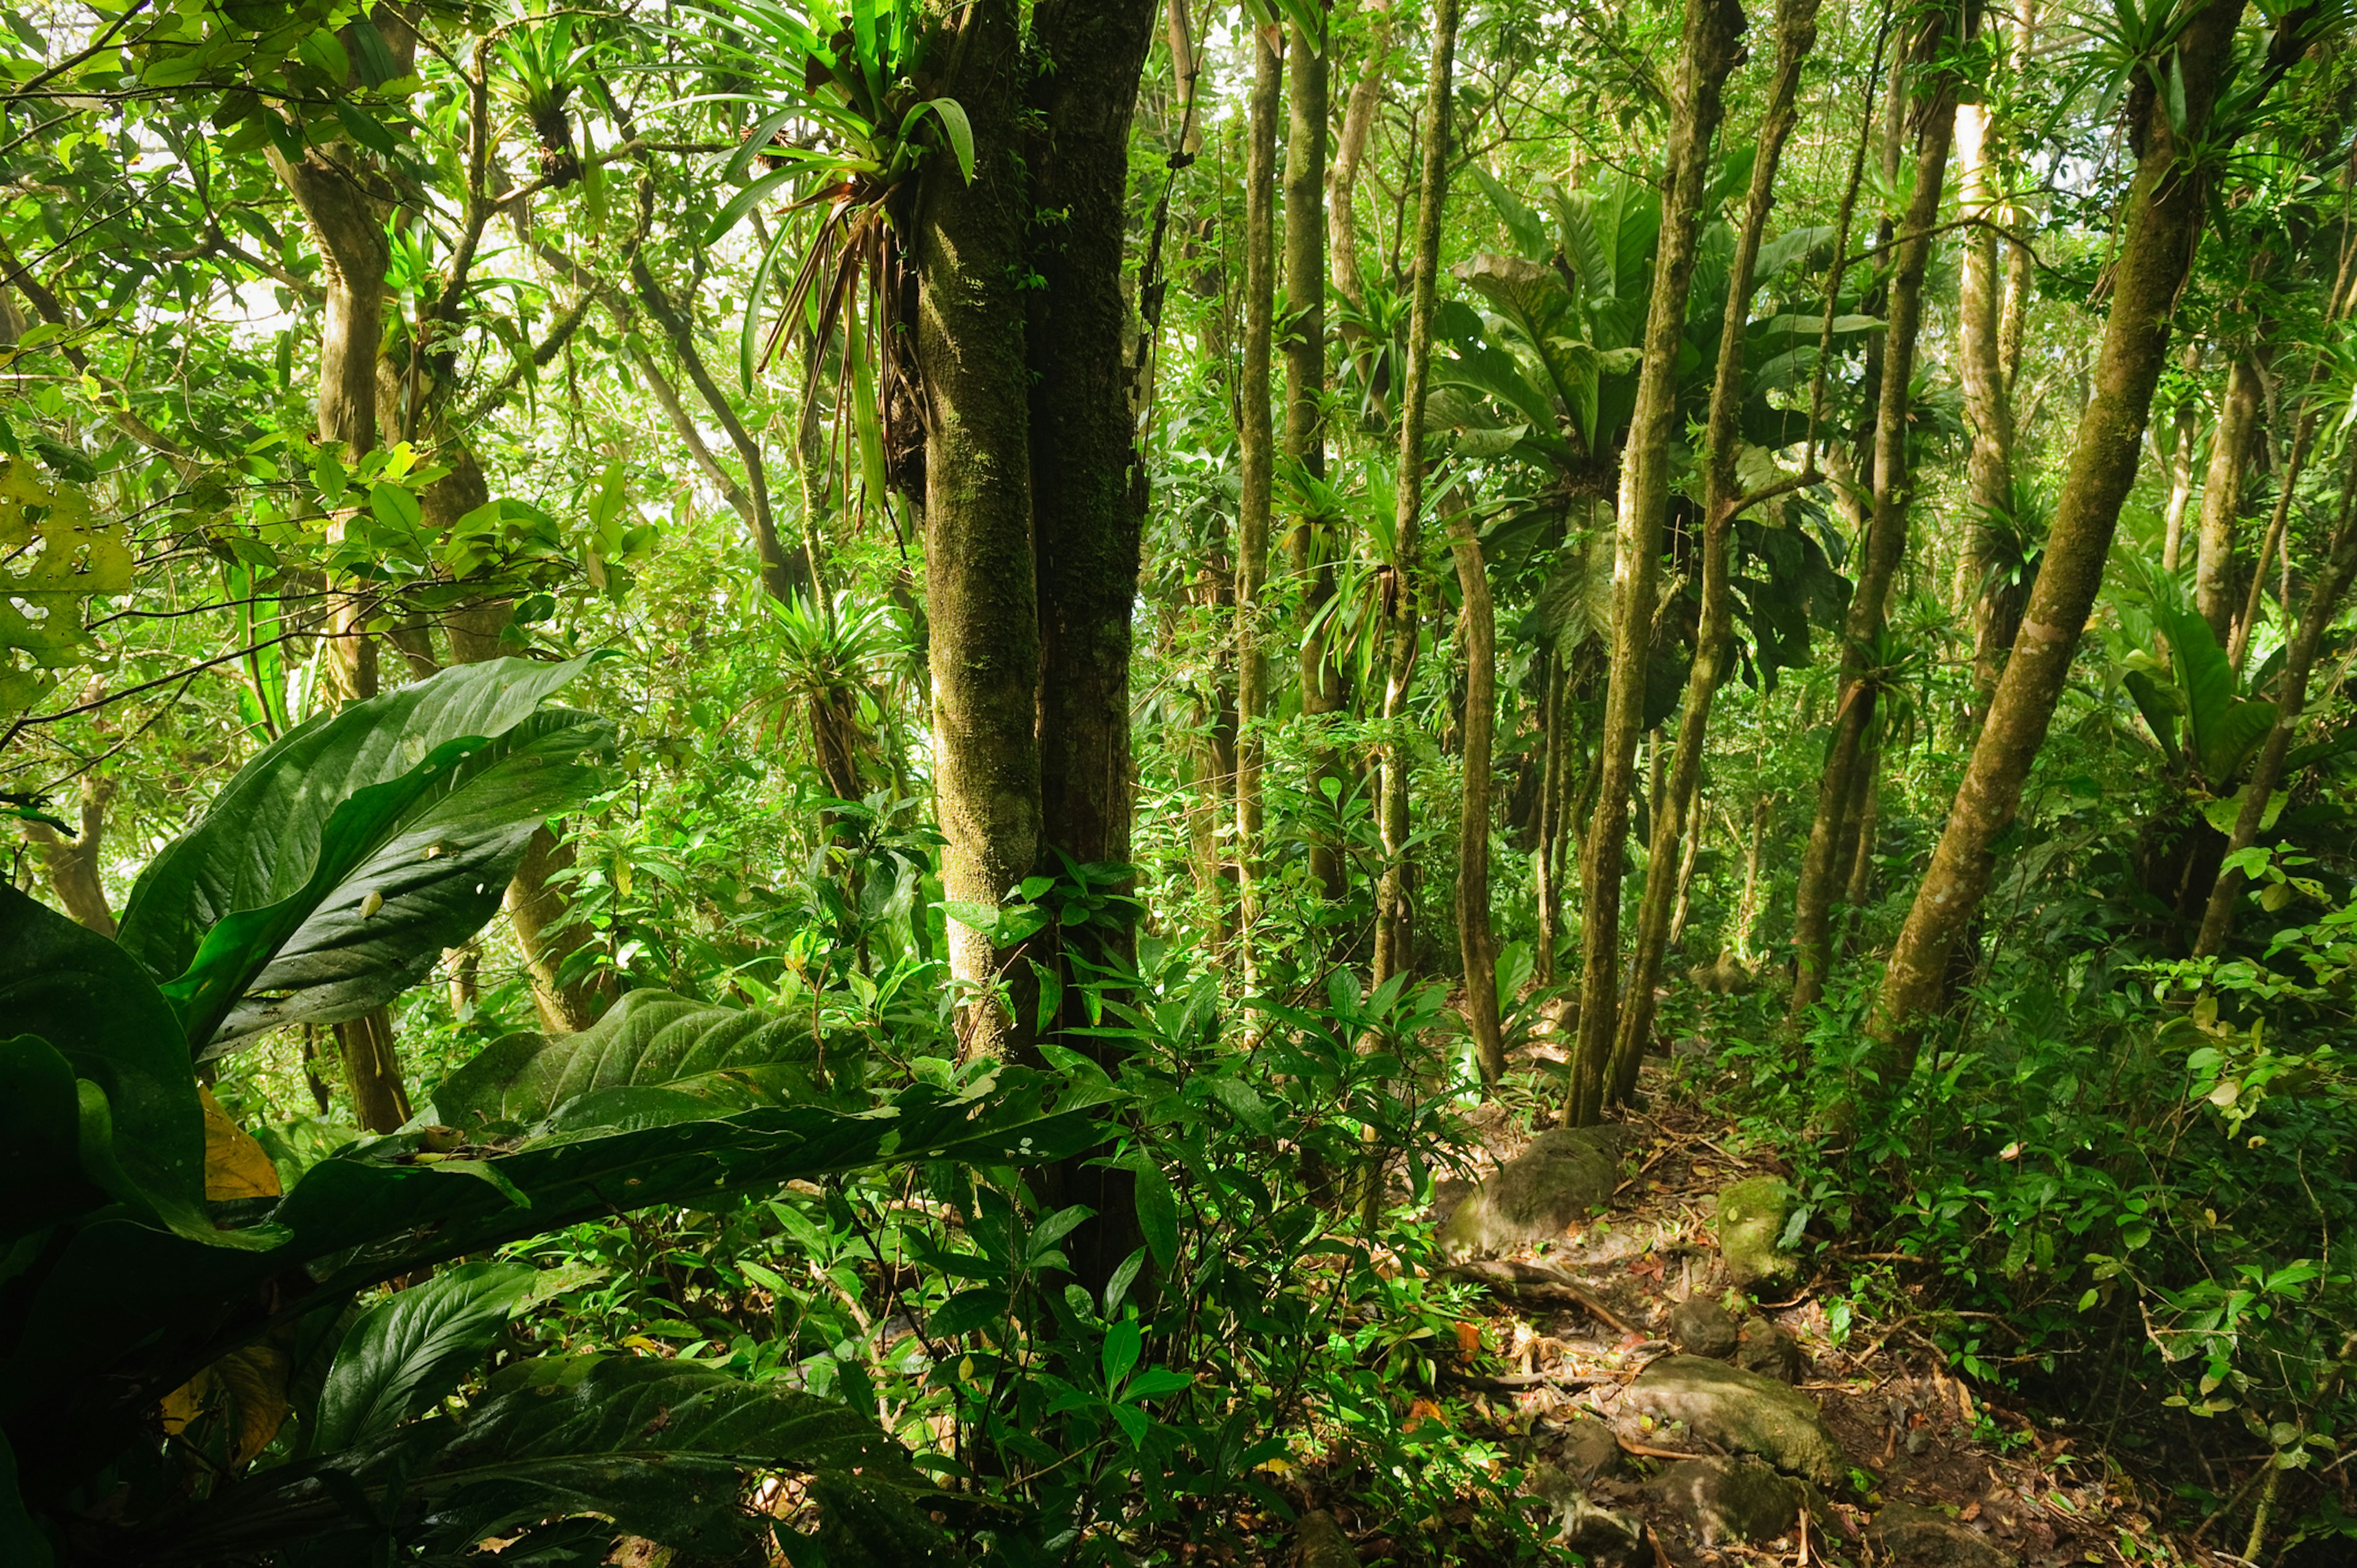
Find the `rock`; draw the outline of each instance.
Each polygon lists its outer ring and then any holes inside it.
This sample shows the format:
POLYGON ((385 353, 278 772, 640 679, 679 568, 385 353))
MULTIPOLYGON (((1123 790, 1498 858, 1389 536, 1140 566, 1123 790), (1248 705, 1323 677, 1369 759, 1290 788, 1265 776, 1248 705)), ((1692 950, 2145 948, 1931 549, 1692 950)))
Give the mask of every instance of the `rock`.
POLYGON ((1561 1449, 1562 1461, 1570 1474, 1584 1481, 1612 1474, 1620 1466, 1621 1450, 1611 1428, 1603 1422, 1588 1417, 1580 1417, 1568 1424, 1561 1449))
POLYGON ((1794 1530, 1803 1498, 1803 1487, 1758 1460, 1745 1455, 1732 1460, 1706 1459, 1674 1464, 1646 1487, 1653 1499, 1685 1524, 1702 1546, 1771 1541, 1794 1530))
POLYGON ((1452 1261, 1495 1254, 1556 1237, 1609 1199, 1618 1177, 1612 1138, 1602 1129, 1553 1129, 1540 1134, 1523 1152, 1500 1168, 1452 1213, 1437 1238, 1444 1255, 1452 1261))
POLYGON ((1359 1568, 1359 1560, 1352 1545, 1330 1514, 1321 1509, 1304 1515, 1296 1530, 1295 1568, 1359 1568))
POLYGON ((1791 1276, 1796 1261, 1779 1247, 1789 1217, 1791 1190, 1780 1177, 1764 1176, 1732 1184, 1718 1193, 1716 1212, 1719 1248, 1730 1282, 1739 1288, 1791 1276))
POLYGON ((1581 1494, 1560 1512, 1559 1543, 1584 1559, 1593 1568, 1633 1568, 1651 1562, 1642 1525, 1630 1517, 1601 1508, 1581 1494))
POLYGON ((1782 1327, 1763 1317, 1754 1316, 1741 1324, 1733 1355, 1735 1366, 1790 1384, 1800 1382, 1806 1369, 1806 1358, 1797 1339, 1782 1327))
POLYGON ((1898 1568, 2014 1568, 2016 1557, 1976 1531, 1936 1510, 1895 1502, 1880 1510, 1868 1529, 1868 1537, 1898 1568))
POLYGON ((1735 1318, 1715 1301, 1704 1296, 1695 1296, 1678 1304, 1669 1315, 1669 1336, 1680 1350, 1689 1355, 1724 1359, 1737 1351, 1739 1333, 1735 1318))
POLYGON ((1656 1360, 1629 1387, 1629 1409, 1684 1422, 1695 1435, 1726 1448, 1757 1455, 1778 1469, 1830 1488, 1847 1469, 1847 1458, 1813 1402, 1805 1394, 1770 1378, 1701 1357, 1680 1355, 1656 1360))

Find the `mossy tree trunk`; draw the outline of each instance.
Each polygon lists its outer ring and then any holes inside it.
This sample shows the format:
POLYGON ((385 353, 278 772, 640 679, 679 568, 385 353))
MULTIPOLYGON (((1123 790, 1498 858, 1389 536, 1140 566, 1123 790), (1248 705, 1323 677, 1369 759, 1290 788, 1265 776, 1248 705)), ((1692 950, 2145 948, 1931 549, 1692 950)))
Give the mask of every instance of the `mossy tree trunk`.
POLYGON ((2045 737, 2098 589, 2120 510, 2135 478, 2153 392, 2167 359, 2171 319, 2201 237, 2216 148, 2207 145, 2210 120, 2244 0, 2202 0, 2186 19, 2172 65, 2172 103, 2140 84, 2128 107, 2137 167, 2127 199, 2104 335, 2093 381, 2093 394, 2072 448, 2038 581, 1938 843, 1887 965, 1871 1021, 1881 1082, 1893 1084, 1912 1069, 1923 1024, 1941 1003, 1952 950, 1978 912, 1993 875, 1996 840, 2015 820, 2026 779, 2045 737))
POLYGON ((1244 268, 1241 361, 1237 392, 1240 483, 1235 609, 1237 679, 1236 813, 1239 947, 1243 984, 1248 993, 1258 986, 1257 928, 1261 911, 1261 847, 1265 825, 1264 770, 1270 669, 1263 642, 1273 507, 1274 434, 1271 413, 1271 373, 1275 256, 1275 212, 1276 132, 1283 76, 1283 34, 1275 26, 1253 28, 1255 71, 1249 102, 1244 175, 1244 268))
POLYGON ((1566 1114, 1571 1125, 1591 1124, 1602 1115, 1617 1026, 1621 886, 1636 750, 1643 725, 1643 706, 1676 418, 1676 367, 1727 78, 1737 61, 1745 18, 1733 0, 1695 0, 1688 6, 1674 95, 1662 200, 1663 219, 1631 425, 1623 456, 1619 500, 1610 676, 1601 736, 1599 785, 1582 862, 1582 967, 1580 1026, 1570 1066, 1566 1114))

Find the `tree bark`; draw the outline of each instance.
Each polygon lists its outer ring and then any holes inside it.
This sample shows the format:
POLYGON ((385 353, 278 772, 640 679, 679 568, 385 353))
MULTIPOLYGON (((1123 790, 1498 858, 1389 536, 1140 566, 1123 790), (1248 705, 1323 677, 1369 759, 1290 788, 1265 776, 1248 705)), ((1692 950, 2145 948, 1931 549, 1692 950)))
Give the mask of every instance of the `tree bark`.
MULTIPOLYGON (((1020 167, 1020 34, 1016 0, 979 0, 958 14, 949 42, 948 91, 966 109, 980 156, 971 183, 942 163, 920 184, 913 244, 920 290, 916 354, 928 400, 926 436, 926 563, 942 874, 947 899, 994 908, 1038 864, 1041 837, 1040 768, 1037 723, 1040 624, 1030 528, 1029 371, 1024 338, 1024 231, 1030 207, 1020 167)), ((961 1034, 966 1051, 997 1057, 1029 1037, 1034 1025, 1027 968, 1018 951, 1000 952, 986 933, 953 920, 948 936, 952 981, 963 989, 961 1034), (1004 979, 1013 995, 1004 1006, 990 993, 1004 979)))
POLYGON ((2263 611, 2265 583, 2270 561, 2278 548, 2284 549, 2288 563, 2288 545, 2286 539, 2290 508, 2304 469, 2318 417, 2312 410, 2299 418, 2279 482, 2267 529, 2253 564, 2249 584, 2241 610, 2234 622, 2227 650, 2230 667, 2238 678, 2244 671, 2255 625, 2263 611))
POLYGON ((2263 373, 2250 355, 2237 356, 2231 367, 2202 489, 2197 542, 2194 605, 2222 647, 2228 641, 2239 599, 2235 590, 2235 535, 2245 477, 2259 433, 2264 402, 2263 373))
MULTIPOLYGON (((1355 306, 1365 306, 1354 202, 1358 176, 1382 102, 1394 23, 1390 0, 1366 0, 1365 9, 1372 18, 1362 68, 1348 96, 1328 182, 1329 218, 1329 271, 1333 286, 1355 306)), ((1437 38, 1444 24, 1437 14, 1430 23, 1437 38)))
MULTIPOLYGON (((2287 651, 2276 690, 2277 712, 2244 788, 2226 852, 2227 861, 2256 843, 2292 741, 2298 730, 2317 656, 2357 566, 2357 459, 2353 457, 2344 483, 2339 516, 2323 567, 2311 585, 2309 599, 2287 651)), ((2246 878, 2230 865, 2222 869, 2209 897, 2193 951, 2196 957, 2214 955, 2224 946, 2246 878)))
POLYGON ((1676 367, 1726 81, 1737 60, 1744 18, 1734 0, 1696 0, 1688 7, 1672 113, 1662 202, 1663 220, 1632 420, 1622 460, 1618 511, 1612 662, 1601 736, 1599 786, 1583 859, 1582 984, 1580 1026, 1570 1069, 1566 1116, 1571 1125, 1588 1125, 1600 1119, 1619 1018, 1620 905, 1635 751, 1640 737, 1676 414, 1676 367))
POLYGON ((1655 1001, 1683 890, 1689 854, 1682 854, 1699 787, 1703 754, 1715 697, 1730 662, 1732 619, 1729 549, 1733 526, 1743 498, 1737 475, 1740 419, 1746 389, 1746 330, 1756 284, 1757 259, 1771 209, 1781 154, 1797 121, 1796 100, 1801 67, 1815 43, 1818 0, 1781 0, 1776 21, 1776 56, 1760 129, 1743 220, 1727 272, 1727 286, 1703 444, 1701 606, 1696 638, 1663 800, 1653 824, 1629 984, 1614 1046, 1613 1094, 1624 1100, 1631 1091, 1654 1021, 1655 1001))
MULTIPOLYGON (((2174 446, 2170 459, 2170 483, 2164 509, 2164 526, 2161 564, 2163 572, 2173 576, 2179 567, 2184 533, 2184 524, 2193 492, 2193 470, 2199 424, 2196 402, 2190 394, 2179 403, 2173 419, 2174 446)), ((2199 373, 2203 348, 2199 338, 2185 344, 2179 364, 2189 379, 2199 373)))
MULTIPOLYGON (((1402 728, 1418 635, 1415 579, 1425 481, 1424 439, 1441 226, 1447 199, 1453 62, 1458 11, 1458 0, 1436 0, 1425 109, 1426 134, 1420 175, 1408 353, 1403 393, 1394 519, 1396 570, 1390 600, 1390 657, 1383 706, 1382 833, 1385 860, 1375 905, 1374 980, 1379 983, 1409 966, 1414 918, 1407 890, 1408 757, 1402 728)), ((1485 712, 1480 719, 1485 771, 1492 716, 1485 712)))
MULTIPOLYGON (((1467 672, 1458 863, 1454 907, 1465 984, 1467 1015, 1474 1038, 1476 1064, 1486 1087, 1493 1089, 1502 1079, 1505 1064, 1496 983, 1495 947, 1491 923, 1489 869, 1493 729, 1496 701, 1496 649, 1494 612, 1483 557, 1469 509, 1459 504, 1449 507, 1448 529, 1463 600, 1461 629, 1467 672)), ((1456 0, 1438 0, 1446 10, 1452 40, 1457 10, 1456 0)))
POLYGON ((1271 413, 1272 331, 1275 267, 1275 209, 1276 124, 1283 75, 1282 33, 1274 27, 1253 28, 1255 73, 1250 98, 1245 164, 1243 322, 1238 398, 1240 489, 1235 606, 1237 656, 1237 756, 1236 782, 1239 947, 1243 986, 1248 994, 1259 986, 1257 929, 1261 914, 1261 851, 1265 817, 1263 783, 1269 672, 1263 639, 1273 504, 1274 438, 1271 413))
POLYGON ((100 861, 109 804, 116 789, 113 781, 86 771, 81 779, 79 808, 80 835, 71 842, 64 839, 47 824, 27 821, 24 824, 25 834, 34 844, 53 893, 67 914, 78 923, 112 940, 118 928, 100 876, 100 861))
MULTIPOLYGON (((1033 11, 1033 38, 1046 63, 1034 78, 1030 110, 1039 129, 1027 159, 1035 209, 1063 213, 1062 222, 1033 242, 1030 264, 1041 285, 1028 292, 1030 491, 1041 632, 1038 704, 1041 854, 1060 850, 1082 865, 1129 862, 1133 794, 1129 675, 1146 489, 1124 360, 1125 310, 1122 285, 1131 117, 1161 0, 1044 0, 1033 11)), ((1133 1171, 1106 1163, 1103 1149, 1072 1157, 1041 1174, 1053 1203, 1094 1210, 1063 1247, 1076 1278, 1096 1294, 1140 1242, 1133 1171)), ((1092 925, 1054 934, 1065 961, 1061 1010, 1049 1027, 1083 1030, 1095 1022, 1084 986, 1093 974, 1126 972, 1135 961, 1133 931, 1092 925)), ((1125 1046, 1096 1036, 1074 1034, 1067 1042, 1116 1072, 1125 1046)))
POLYGON ((506 893, 503 903, 518 939, 538 1016, 549 1034, 575 1034, 590 1026, 615 997, 611 973, 598 973, 567 983, 561 978, 565 962, 596 940, 595 929, 576 916, 566 894, 551 880, 576 865, 573 843, 561 841, 544 825, 534 832, 506 893))
MULTIPOLYGON (((1888 305, 1885 356, 1876 425, 1871 500, 1857 582, 1846 619, 1837 726, 1820 782, 1817 804, 1795 894, 1795 975, 1789 1010, 1796 1021, 1822 997, 1829 963, 1831 912, 1848 867, 1839 854, 1858 789, 1857 766, 1876 703, 1865 660, 1885 628, 1890 587, 1905 554, 1912 492, 1908 447, 1911 380, 1921 318, 1923 277, 1931 252, 1955 119, 1955 77, 1942 70, 1922 109, 1918 131, 1916 188, 1895 252, 1888 305)), ((1915 55, 1927 61, 1942 50, 1954 15, 1940 10, 1928 18, 1915 55)))
POLYGON ((2216 150, 2202 145, 2244 0, 2204 0, 2187 20, 2175 59, 2181 111, 2140 85, 2129 107, 2138 160, 2113 278, 2112 303, 2089 405, 2072 450, 2038 583, 1941 837, 1889 961, 1869 1028, 1879 1044, 1874 1063, 1884 1084, 1911 1071, 1925 1017, 1940 1004, 1952 949, 1978 911, 1994 871, 1994 844, 2016 817, 2026 776, 2042 744, 2097 591, 2121 506, 2134 480, 2153 391, 2167 357, 2171 317, 2200 238, 2207 197, 2202 171, 2216 150))
MULTIPOLYGON (((1292 66, 1285 169, 1284 276, 1287 313, 1280 331, 1287 372, 1283 449, 1289 464, 1312 481, 1325 478, 1324 385, 1327 221, 1324 203, 1329 117, 1329 63, 1323 12, 1317 12, 1321 23, 1314 35, 1296 23, 1288 26, 1288 51, 1292 66)), ((1337 592, 1335 525, 1305 491, 1297 491, 1288 538, 1290 566, 1303 586, 1305 626, 1316 622, 1337 592)), ((1341 673, 1331 653, 1331 627, 1323 625, 1301 640, 1298 668, 1302 716, 1310 722, 1344 707, 1341 673)), ((1347 891, 1341 845, 1321 839, 1309 846, 1312 871, 1326 897, 1339 900, 1347 891)), ((1314 779, 1340 777, 1340 758, 1332 746, 1317 745, 1314 779)))
MULTIPOLYGON (((1967 569, 1975 629, 1973 714, 1975 722, 1984 714, 2020 616, 2021 587, 1991 580, 1999 559, 1997 521, 2012 512, 2014 416, 2003 359, 1997 236, 1991 228, 1976 227, 1964 231, 1959 294, 1957 364, 1970 434, 1966 491, 1970 530, 1967 569)), ((1959 102, 1954 113, 1960 219, 1989 220, 1996 210, 1994 126, 1985 102, 1959 102)))

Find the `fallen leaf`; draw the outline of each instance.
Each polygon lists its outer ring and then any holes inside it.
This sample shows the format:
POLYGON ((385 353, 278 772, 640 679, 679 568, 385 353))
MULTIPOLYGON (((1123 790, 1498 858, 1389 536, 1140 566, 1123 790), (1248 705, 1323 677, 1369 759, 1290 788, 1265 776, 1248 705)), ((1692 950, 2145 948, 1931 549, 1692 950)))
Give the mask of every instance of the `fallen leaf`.
POLYGON ((1461 1354, 1469 1357, 1478 1353, 1480 1348, 1480 1329, 1478 1324, 1468 1321, 1459 1321, 1455 1326, 1458 1348, 1461 1354))
POLYGON ((1446 1426, 1446 1420, 1441 1408, 1430 1400, 1417 1398, 1412 1402, 1409 1411, 1402 1427, 1403 1432, 1411 1432, 1425 1420, 1429 1419, 1446 1426))

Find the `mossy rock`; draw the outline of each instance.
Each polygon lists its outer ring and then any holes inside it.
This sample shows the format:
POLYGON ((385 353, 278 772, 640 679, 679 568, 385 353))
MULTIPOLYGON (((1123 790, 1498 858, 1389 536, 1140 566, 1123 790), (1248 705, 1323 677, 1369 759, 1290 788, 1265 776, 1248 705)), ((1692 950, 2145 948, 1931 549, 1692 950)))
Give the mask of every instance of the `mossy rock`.
POLYGON ((1792 1190, 1780 1176, 1763 1176, 1734 1183, 1721 1191, 1717 1198, 1716 1219, 1720 1254, 1731 1283, 1740 1288, 1790 1278, 1795 1271, 1796 1260, 1780 1246, 1791 1215, 1792 1190))
POLYGON ((1728 1542, 1765 1542, 1789 1533, 1797 1525, 1804 1488, 1756 1458, 1742 1456, 1730 1460, 1706 1459, 1674 1464, 1646 1487, 1655 1501, 1684 1523, 1698 1543, 1712 1548, 1728 1542))
POLYGON ((1814 1402, 1807 1395, 1784 1383, 1711 1359, 1682 1355, 1657 1359, 1629 1387, 1631 1407, 1660 1418, 1684 1422, 1696 1436, 1723 1448, 1757 1456, 1783 1472, 1830 1489, 1846 1473, 1849 1461, 1814 1402))
POLYGON ((1297 1529, 1295 1568, 1360 1568, 1359 1560, 1350 1541, 1330 1514, 1321 1509, 1304 1514, 1297 1529))
POLYGON ((1896 1502, 1884 1508, 1874 1519, 1867 1537, 1897 1568, 2015 1568, 2015 1556, 1976 1531, 1937 1510, 1896 1502))
POLYGON ((1437 1239, 1445 1256, 1454 1261, 1495 1255, 1557 1237, 1609 1200, 1618 1179, 1614 1133, 1603 1129, 1558 1129, 1541 1133, 1528 1147, 1492 1174, 1475 1193, 1462 1201, 1440 1230, 1437 1239))
POLYGON ((1691 1355, 1723 1359, 1734 1354, 1740 1339, 1738 1321, 1718 1304, 1706 1296, 1696 1295, 1678 1304, 1671 1312, 1669 1322, 1670 1337, 1681 1351, 1691 1355))

